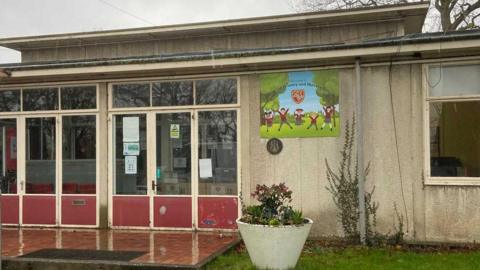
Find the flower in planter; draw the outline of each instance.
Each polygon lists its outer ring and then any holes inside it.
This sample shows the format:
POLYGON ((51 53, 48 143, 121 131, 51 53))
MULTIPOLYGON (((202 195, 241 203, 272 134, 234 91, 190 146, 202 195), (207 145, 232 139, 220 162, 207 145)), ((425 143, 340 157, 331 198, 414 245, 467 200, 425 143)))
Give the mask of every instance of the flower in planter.
POLYGON ((249 206, 243 208, 243 215, 240 220, 247 223, 254 224, 277 226, 282 225, 296 225, 303 224, 305 220, 301 211, 295 210, 290 206, 288 204, 292 202, 292 192, 283 182, 277 185, 275 184, 271 186, 261 185, 257 185, 255 191, 251 193, 251 196, 257 200, 261 204, 249 206))

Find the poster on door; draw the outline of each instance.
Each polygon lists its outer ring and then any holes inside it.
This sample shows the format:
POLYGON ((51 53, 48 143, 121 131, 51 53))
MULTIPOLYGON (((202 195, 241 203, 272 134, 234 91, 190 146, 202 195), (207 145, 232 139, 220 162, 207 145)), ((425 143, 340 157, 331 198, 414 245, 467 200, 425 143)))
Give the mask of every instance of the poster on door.
POLYGON ((262 138, 291 138, 314 137, 337 137, 340 133, 339 75, 337 70, 315 70, 264 74, 260 75, 260 110, 261 114, 260 121, 260 134, 262 138))
POLYGON ((125 174, 137 174, 137 156, 125 156, 125 174))

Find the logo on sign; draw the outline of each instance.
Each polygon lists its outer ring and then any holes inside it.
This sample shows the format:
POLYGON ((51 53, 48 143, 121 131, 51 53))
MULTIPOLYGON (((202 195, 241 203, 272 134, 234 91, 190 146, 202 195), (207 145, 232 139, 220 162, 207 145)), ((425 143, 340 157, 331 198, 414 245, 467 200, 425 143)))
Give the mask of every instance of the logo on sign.
POLYGON ((291 96, 293 101, 297 104, 299 104, 303 102, 305 97, 305 90, 303 89, 293 89, 295 90, 291 90, 291 96))

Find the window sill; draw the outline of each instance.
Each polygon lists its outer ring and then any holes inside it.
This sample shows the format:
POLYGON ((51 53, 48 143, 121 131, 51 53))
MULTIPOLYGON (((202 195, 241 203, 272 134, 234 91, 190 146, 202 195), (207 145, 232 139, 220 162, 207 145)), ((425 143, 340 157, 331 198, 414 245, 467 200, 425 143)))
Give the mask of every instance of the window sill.
POLYGON ((446 178, 440 177, 433 177, 435 178, 430 178, 426 179, 424 185, 427 186, 480 186, 480 178, 474 177, 444 177, 446 178))

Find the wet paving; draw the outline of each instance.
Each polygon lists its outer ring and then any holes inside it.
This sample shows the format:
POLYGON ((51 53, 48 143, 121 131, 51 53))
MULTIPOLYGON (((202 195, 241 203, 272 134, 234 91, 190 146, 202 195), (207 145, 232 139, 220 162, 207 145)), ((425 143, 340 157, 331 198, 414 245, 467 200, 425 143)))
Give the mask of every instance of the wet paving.
POLYGON ((143 255, 128 261, 132 263, 168 265, 200 265, 238 242, 239 238, 235 233, 168 231, 114 230, 72 229, 4 228, 2 232, 2 256, 9 257, 18 257, 44 249, 90 250, 142 252, 143 255))

